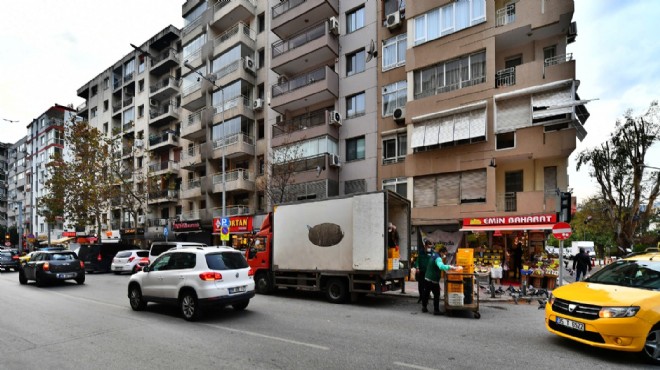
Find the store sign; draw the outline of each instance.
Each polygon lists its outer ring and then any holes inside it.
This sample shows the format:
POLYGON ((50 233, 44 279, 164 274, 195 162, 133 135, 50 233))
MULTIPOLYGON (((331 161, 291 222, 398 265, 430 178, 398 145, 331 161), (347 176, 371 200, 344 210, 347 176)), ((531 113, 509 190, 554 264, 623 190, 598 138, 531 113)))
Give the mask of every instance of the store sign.
POLYGON ((539 224, 551 224, 557 222, 556 214, 547 214, 543 215, 519 216, 488 217, 482 218, 463 218, 463 226, 481 226, 504 225, 516 225, 539 224))
POLYGON ((172 225, 172 230, 175 232, 180 232, 197 231, 201 230, 201 227, 200 222, 196 221, 192 222, 174 222, 172 225))
POLYGON ((66 231, 62 233, 62 237, 76 237, 77 235, 78 234, 74 231, 75 232, 66 231))
POLYGON ((231 217, 230 220, 230 230, 229 228, 230 233, 241 232, 250 232, 253 230, 252 225, 252 216, 240 216, 238 217, 231 217))
POLYGON ((144 235, 144 228, 128 228, 126 229, 120 229, 120 234, 121 236, 126 235, 144 235))

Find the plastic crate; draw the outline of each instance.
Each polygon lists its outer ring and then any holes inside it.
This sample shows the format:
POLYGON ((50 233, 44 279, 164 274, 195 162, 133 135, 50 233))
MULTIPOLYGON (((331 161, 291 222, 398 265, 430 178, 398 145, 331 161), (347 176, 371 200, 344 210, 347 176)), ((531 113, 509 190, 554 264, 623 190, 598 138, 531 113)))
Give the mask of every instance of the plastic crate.
POLYGON ((464 304, 464 294, 460 293, 448 293, 447 298, 447 304, 450 306, 463 306, 464 304))
POLYGON ((452 281, 448 281, 447 284, 447 293, 451 294, 452 293, 460 293, 462 294, 464 290, 463 282, 462 280, 460 281, 455 281, 457 282, 452 281))

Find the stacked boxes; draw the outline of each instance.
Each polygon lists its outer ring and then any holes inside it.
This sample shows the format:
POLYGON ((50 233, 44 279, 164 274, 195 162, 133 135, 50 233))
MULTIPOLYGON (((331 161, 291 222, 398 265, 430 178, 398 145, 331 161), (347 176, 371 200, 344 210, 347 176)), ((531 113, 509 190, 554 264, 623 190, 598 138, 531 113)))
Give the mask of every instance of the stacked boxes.
POLYGON ((447 304, 450 306, 463 306, 464 304, 464 295, 461 293, 448 293, 447 300, 447 304))
POLYGON ((462 273, 469 274, 474 274, 474 267, 473 248, 459 248, 456 253, 456 265, 462 267, 463 269, 462 273))

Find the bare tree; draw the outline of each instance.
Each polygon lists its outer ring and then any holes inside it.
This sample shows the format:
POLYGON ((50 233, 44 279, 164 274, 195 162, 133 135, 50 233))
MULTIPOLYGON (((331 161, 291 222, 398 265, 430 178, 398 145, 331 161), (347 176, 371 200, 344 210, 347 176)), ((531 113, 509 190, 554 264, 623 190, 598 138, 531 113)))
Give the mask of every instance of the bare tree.
POLYGON ((608 141, 595 148, 582 151, 577 158, 577 171, 583 166, 590 165, 590 175, 595 178, 600 187, 600 196, 604 201, 611 228, 614 232, 614 238, 620 246, 628 247, 633 245, 633 237, 642 220, 648 220, 653 213, 654 205, 660 191, 660 171, 647 167, 645 162, 648 151, 660 138, 660 125, 658 121, 660 108, 655 100, 645 113, 635 117, 629 109, 622 120, 617 120, 615 129, 608 141))

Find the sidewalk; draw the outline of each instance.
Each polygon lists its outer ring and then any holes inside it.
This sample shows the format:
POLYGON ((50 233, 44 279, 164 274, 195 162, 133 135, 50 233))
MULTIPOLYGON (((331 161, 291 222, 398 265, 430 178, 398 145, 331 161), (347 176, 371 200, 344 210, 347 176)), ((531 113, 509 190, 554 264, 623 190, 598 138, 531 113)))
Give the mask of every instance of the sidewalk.
MULTIPOLYGON (((496 298, 492 298, 484 289, 479 288, 479 303, 514 303, 513 297, 507 293, 501 294, 496 294, 496 298)), ((418 283, 415 281, 405 281, 405 295, 400 291, 387 292, 385 294, 393 296, 407 297, 416 299, 419 298, 418 283)), ((444 293, 444 288, 441 293, 442 297, 444 293)))

